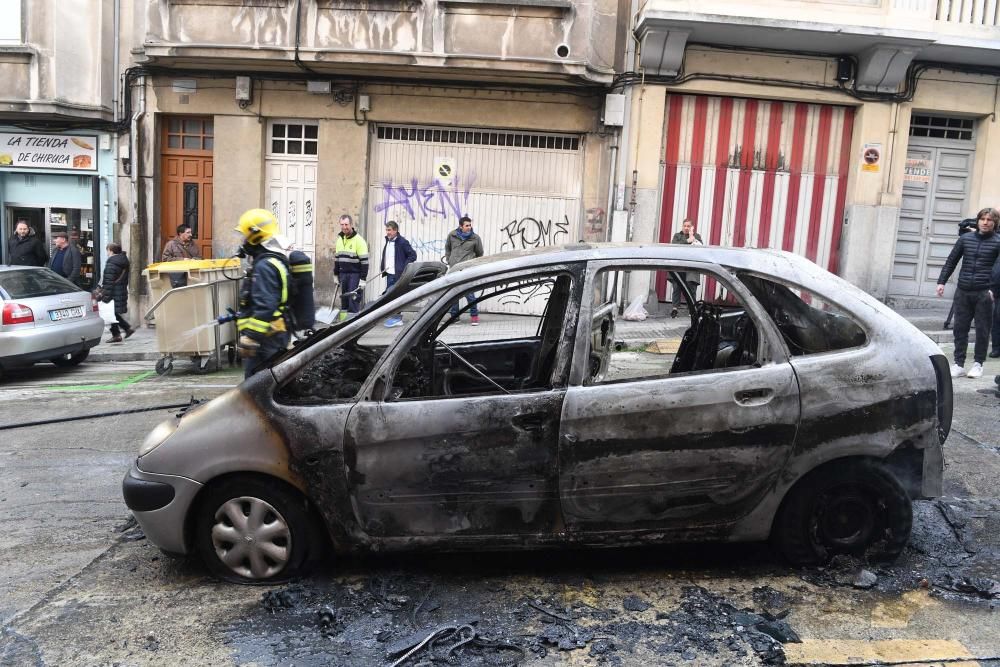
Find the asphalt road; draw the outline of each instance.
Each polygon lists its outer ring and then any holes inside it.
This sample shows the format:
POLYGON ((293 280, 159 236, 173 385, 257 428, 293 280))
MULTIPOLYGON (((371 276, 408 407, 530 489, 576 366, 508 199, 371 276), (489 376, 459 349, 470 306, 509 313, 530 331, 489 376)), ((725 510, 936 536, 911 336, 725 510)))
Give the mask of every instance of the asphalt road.
MULTIPOLYGON (((335 561, 307 580, 277 587, 238 586, 214 582, 198 562, 164 557, 131 524, 120 493, 120 481, 147 431, 172 412, 166 409, 0 431, 0 665, 161 665, 166 664, 391 665, 416 646, 408 666, 451 655, 456 664, 620 665, 841 664, 1000 664, 1000 442, 1000 405, 991 382, 1000 365, 992 359, 984 379, 956 381, 955 429, 948 442, 945 499, 916 503, 913 543, 895 565, 863 568, 862 564, 841 560, 825 568, 793 569, 779 563, 759 544, 503 554, 373 556, 335 561)), ((0 387, 0 425, 176 403, 216 396, 240 381, 239 371, 156 377, 149 362, 89 363, 70 370, 44 366, 12 374, 0 387)))

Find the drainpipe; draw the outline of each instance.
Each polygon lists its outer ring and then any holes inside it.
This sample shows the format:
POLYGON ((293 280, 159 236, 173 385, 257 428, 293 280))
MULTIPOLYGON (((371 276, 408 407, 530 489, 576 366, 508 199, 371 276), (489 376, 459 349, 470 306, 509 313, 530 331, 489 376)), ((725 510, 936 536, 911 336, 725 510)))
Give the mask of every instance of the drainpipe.
MULTIPOLYGON (((104 213, 102 222, 101 249, 95 248, 95 257, 100 257, 102 262, 95 262, 95 284, 100 280, 100 276, 97 272, 103 264, 106 252, 104 248, 112 239, 114 226, 118 223, 118 205, 117 190, 118 159, 120 147, 120 136, 118 131, 111 133, 111 156, 115 167, 110 177, 101 177, 104 187, 105 194, 104 213)), ((121 88, 120 53, 121 0, 113 0, 113 69, 112 106, 113 120, 116 127, 121 117, 120 108, 121 100, 119 94, 121 88)))
MULTIPOLYGON (((631 135, 632 91, 634 84, 627 84, 623 90, 625 94, 624 119, 614 160, 614 168, 611 175, 611 191, 608 199, 614 204, 609 206, 610 221, 608 235, 608 240, 622 239, 626 242, 632 241, 632 213, 634 205, 626 213, 625 202, 625 191, 626 174, 632 149, 631 144, 631 135), (624 224, 624 229, 615 229, 615 220, 616 216, 620 225, 624 224)), ((630 0, 630 17, 623 66, 626 71, 633 71, 636 61, 636 41, 634 35, 634 23, 639 10, 639 0, 630 0)), ((617 297, 619 301, 619 314, 623 311, 628 292, 628 275, 626 274, 617 297)), ((635 195, 633 190, 632 199, 634 202, 635 195)))
POLYGON ((129 156, 130 166, 131 217, 128 227, 129 234, 128 245, 128 250, 131 260, 130 280, 133 286, 140 286, 139 279, 141 268, 136 261, 142 256, 141 239, 139 232, 141 185, 139 175, 142 159, 139 141, 139 124, 145 116, 146 104, 146 96, 145 75, 141 75, 137 78, 139 99, 136 110, 131 119, 129 140, 130 144, 129 156))

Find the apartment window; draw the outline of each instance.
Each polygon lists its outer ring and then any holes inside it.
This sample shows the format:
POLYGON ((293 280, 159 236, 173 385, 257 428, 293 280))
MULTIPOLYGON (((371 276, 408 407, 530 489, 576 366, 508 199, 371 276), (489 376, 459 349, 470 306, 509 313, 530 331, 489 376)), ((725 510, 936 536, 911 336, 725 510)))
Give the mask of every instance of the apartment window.
POLYGON ((288 122, 278 121, 271 124, 269 155, 306 156, 318 156, 318 124, 288 122))
POLYGON ((0 45, 20 44, 23 42, 21 16, 21 4, 22 0, 0 0, 0 45))

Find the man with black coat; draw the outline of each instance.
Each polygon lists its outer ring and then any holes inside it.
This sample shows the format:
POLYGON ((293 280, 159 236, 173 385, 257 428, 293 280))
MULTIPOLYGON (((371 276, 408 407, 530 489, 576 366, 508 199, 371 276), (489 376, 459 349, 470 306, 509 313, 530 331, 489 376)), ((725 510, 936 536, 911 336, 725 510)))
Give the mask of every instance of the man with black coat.
POLYGON ((1000 256, 1000 239, 995 232, 1000 216, 1000 212, 992 208, 984 208, 976 216, 978 231, 960 236, 942 268, 938 281, 936 292, 938 296, 943 296, 945 284, 961 260, 957 289, 954 298, 955 311, 954 320, 954 363, 950 368, 952 378, 963 376, 977 378, 982 376, 988 348, 994 298, 1000 294, 1000 283, 994 273, 994 266, 1000 256), (973 319, 976 329, 973 365, 966 374, 964 367, 968 345, 968 335, 973 319))
POLYGON ((45 266, 48 262, 48 256, 43 244, 36 234, 29 227, 24 221, 17 222, 14 235, 8 240, 8 263, 12 265, 33 266, 45 266))
POLYGON ((62 232, 58 232, 53 235, 53 242, 56 249, 49 262, 49 268, 78 286, 79 284, 82 259, 80 251, 74 243, 70 242, 67 235, 62 232))

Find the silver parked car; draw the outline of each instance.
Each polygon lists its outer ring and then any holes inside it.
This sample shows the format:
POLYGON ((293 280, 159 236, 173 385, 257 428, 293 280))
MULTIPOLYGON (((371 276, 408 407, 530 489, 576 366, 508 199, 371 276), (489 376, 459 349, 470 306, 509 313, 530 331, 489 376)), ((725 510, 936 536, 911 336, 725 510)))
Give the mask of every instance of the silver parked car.
POLYGON ((337 551, 416 548, 478 549, 717 540, 771 540, 779 552, 794 563, 819 562, 838 552, 893 559, 910 538, 912 499, 939 496, 942 482, 942 446, 950 427, 953 396, 947 361, 935 344, 883 304, 803 258, 783 252, 672 245, 578 245, 490 256, 448 270, 430 263, 411 265, 392 289, 355 318, 321 331, 230 392, 160 425, 149 434, 123 483, 124 498, 152 543, 172 553, 198 553, 217 576, 236 581, 272 581, 286 578, 337 551), (405 326, 388 328, 386 318, 403 311, 405 326), (477 327, 467 320, 473 305, 480 311, 477 327))
POLYGON ((0 322, 0 379, 6 369, 28 366, 41 361, 50 361, 58 366, 75 366, 85 360, 93 347, 99 344, 105 323, 98 313, 98 306, 91 294, 45 267, 13 266, 0 266, 0 303, 3 307, 0 322))

